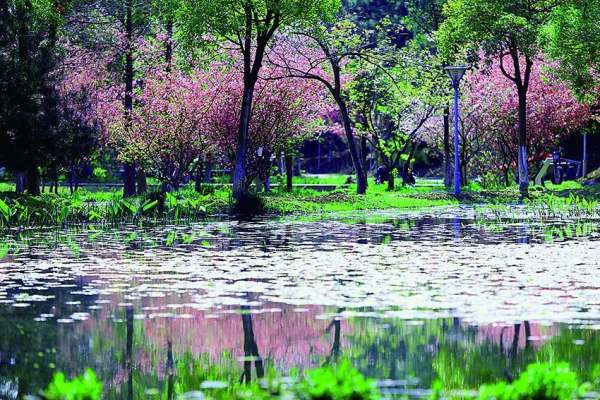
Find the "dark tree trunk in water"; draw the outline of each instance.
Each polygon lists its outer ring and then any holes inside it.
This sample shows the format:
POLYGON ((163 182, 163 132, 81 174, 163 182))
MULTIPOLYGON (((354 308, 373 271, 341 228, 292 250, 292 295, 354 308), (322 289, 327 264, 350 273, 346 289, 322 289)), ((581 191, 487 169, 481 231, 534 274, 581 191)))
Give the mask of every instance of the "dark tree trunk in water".
POLYGON ((519 190, 522 197, 527 197, 528 195, 529 178, 528 173, 527 156, 526 137, 527 103, 526 93, 528 89, 520 87, 518 91, 519 97, 519 114, 518 147, 518 166, 519 190))
POLYGON ((126 340, 125 363, 125 369, 127 372, 127 400, 133 400, 133 342, 134 326, 133 309, 130 305, 126 309, 126 340))
POLYGON ((444 134, 444 183, 446 187, 452 187, 452 173, 453 175, 452 166, 450 140, 450 133, 449 114, 450 112, 449 107, 445 107, 443 114, 444 134))
POLYGON ((22 171, 18 171, 16 174, 16 193, 22 194, 27 188, 27 176, 26 172, 22 171))
POLYGON ((146 173, 143 169, 138 169, 136 178, 137 182, 137 195, 142 194, 146 192, 147 190, 147 178, 146 173))
POLYGON ((124 186, 123 197, 130 197, 135 196, 136 192, 135 183, 135 166, 132 164, 124 164, 124 186))
MULTIPOLYGON (((242 318, 244 337, 244 355, 245 359, 244 364, 244 377, 247 384, 251 382, 251 364, 253 360, 254 363, 258 379, 264 378, 264 367, 262 359, 259 354, 257 345, 253 329, 252 315, 249 313, 242 314, 242 318)), ((250 306, 242 306, 242 310, 250 310, 250 306)))
POLYGON ((40 196, 39 173, 37 167, 33 166, 27 170, 27 188, 28 194, 35 196, 40 196))
POLYGON ((367 185, 366 178, 358 153, 352 130, 351 123, 346 104, 338 93, 335 98, 340 110, 343 122, 346 138, 348 142, 351 157, 357 177, 357 194, 365 194, 367 185))
POLYGON ((169 338, 167 342, 167 365, 166 363, 168 380, 167 387, 167 400, 173 400, 174 396, 174 365, 172 344, 172 340, 169 338))
POLYGON ((532 343, 530 339, 531 335, 531 329, 530 322, 528 321, 524 321, 525 335, 525 340, 526 340, 525 344, 525 348, 528 349, 531 347, 531 343, 532 343))
MULTIPOLYGON (((332 361, 336 362, 340 354, 341 338, 341 321, 338 317, 333 321, 334 333, 334 339, 331 350, 331 355, 332 361)), ((344 312, 344 308, 338 311, 338 313, 344 312)))
MULTIPOLYGON (((333 327, 334 333, 334 338, 330 353, 323 365, 328 365, 334 363, 338 360, 340 354, 341 342, 341 319, 336 316, 326 330, 326 333, 329 333, 333 327)), ((337 313, 339 314, 344 312, 345 308, 338 308, 337 313)))
POLYGON ((511 351, 511 365, 515 366, 518 352, 518 348, 520 333, 520 329, 521 325, 521 323, 514 324, 514 333, 512 346, 511 351))
POLYGON ((292 156, 290 155, 285 155, 284 159, 285 159, 286 184, 286 189, 288 192, 292 191, 293 185, 293 177, 292 156))
MULTIPOLYGON (((368 153, 367 144, 367 140, 365 136, 363 135, 360 142, 361 144, 361 159, 363 170, 365 177, 366 178, 368 169, 367 166, 367 151, 368 153)), ((366 183, 366 187, 368 187, 368 180, 366 179, 366 183)))

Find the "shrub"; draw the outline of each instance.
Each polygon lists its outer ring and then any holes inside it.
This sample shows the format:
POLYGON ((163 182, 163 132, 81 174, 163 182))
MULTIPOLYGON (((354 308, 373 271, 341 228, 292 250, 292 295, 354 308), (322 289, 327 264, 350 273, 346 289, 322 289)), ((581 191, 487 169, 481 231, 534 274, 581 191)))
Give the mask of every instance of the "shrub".
POLYGON ((380 397, 374 380, 367 379, 354 368, 352 366, 348 360, 344 360, 337 367, 326 366, 308 372, 306 376, 306 380, 298 385, 301 396, 313 400, 356 400, 379 399, 380 397))
POLYGON ((584 395, 588 384, 579 384, 579 380, 577 374, 571 370, 568 363, 549 364, 545 363, 535 363, 528 366, 526 371, 513 383, 501 382, 494 385, 484 385, 480 388, 479 399, 516 400, 536 399, 537 400, 563 400, 572 399, 584 395))
POLYGON ((88 368, 83 375, 67 382, 63 373, 55 373, 53 380, 49 385, 47 389, 43 392, 45 399, 50 400, 99 400, 101 397, 102 387, 102 383, 96 380, 96 375, 92 370, 88 368))

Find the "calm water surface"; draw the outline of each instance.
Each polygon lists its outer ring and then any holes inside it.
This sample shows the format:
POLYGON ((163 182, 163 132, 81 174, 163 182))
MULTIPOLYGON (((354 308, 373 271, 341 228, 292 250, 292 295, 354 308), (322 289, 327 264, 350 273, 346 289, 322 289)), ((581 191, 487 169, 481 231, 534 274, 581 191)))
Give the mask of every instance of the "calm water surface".
POLYGON ((545 224, 522 221, 474 221, 469 207, 409 213, 394 212, 362 213, 310 221, 291 220, 222 221, 183 226, 138 227, 130 226, 101 230, 22 232, 4 238, 1 246, 9 252, 0 261, 0 398, 16 399, 45 387, 56 370, 75 376, 90 366, 105 383, 105 398, 167 399, 208 386, 206 382, 251 380, 273 367, 285 376, 293 369, 303 370, 346 358, 369 377, 376 378, 386 391, 419 397, 434 379, 442 378, 450 388, 476 388, 482 383, 503 378, 505 373, 518 374, 528 363, 538 360, 569 360, 586 378, 595 364, 600 364, 600 239, 597 222, 559 221, 545 224))

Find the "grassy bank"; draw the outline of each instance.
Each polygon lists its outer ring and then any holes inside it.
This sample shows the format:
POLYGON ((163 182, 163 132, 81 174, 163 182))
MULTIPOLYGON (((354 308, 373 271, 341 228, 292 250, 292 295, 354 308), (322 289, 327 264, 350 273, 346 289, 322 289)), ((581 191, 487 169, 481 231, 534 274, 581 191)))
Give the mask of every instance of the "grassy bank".
MULTIPOLYGON (((61 227, 79 224, 116 224, 146 221, 153 222, 193 222, 211 215, 225 215, 234 213, 234 203, 230 186, 206 185, 198 193, 192 187, 169 193, 151 192, 133 198, 123 199, 121 190, 92 192, 80 188, 76 193, 44 194, 38 196, 18 195, 13 192, 0 192, 0 228, 43 227, 61 227)), ((266 193, 256 193, 251 195, 245 211, 252 214, 275 215, 313 214, 388 209, 407 209, 445 206, 463 203, 485 204, 490 203, 517 203, 521 198, 516 187, 498 191, 486 191, 474 186, 463 188, 460 195, 456 196, 435 185, 420 187, 403 187, 389 193, 384 185, 370 185, 367 195, 356 195, 356 186, 351 184, 330 192, 321 192, 309 189, 295 189, 291 192, 276 190, 266 193)), ((582 185, 572 182, 563 185, 531 188, 530 195, 532 202, 543 201, 550 196, 557 198, 568 198, 571 194, 591 200, 600 199, 600 185, 582 185)))

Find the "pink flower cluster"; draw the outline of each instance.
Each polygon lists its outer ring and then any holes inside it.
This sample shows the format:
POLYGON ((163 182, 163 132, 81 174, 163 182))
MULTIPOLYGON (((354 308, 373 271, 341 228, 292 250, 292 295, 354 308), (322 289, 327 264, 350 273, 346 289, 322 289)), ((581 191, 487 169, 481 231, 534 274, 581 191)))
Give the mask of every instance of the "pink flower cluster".
MULTIPOLYGON (((217 59, 195 66, 176 57, 165 61, 165 44, 169 39, 158 34, 156 40, 136 40, 135 45, 135 83, 132 95, 134 101, 133 110, 128 114, 124 106, 125 91, 121 76, 112 73, 108 67, 114 60, 114 54, 89 54, 80 49, 76 52, 81 61, 72 71, 71 87, 85 87, 94 93, 96 118, 100 121, 102 143, 116 149, 120 161, 135 163, 145 170, 153 173, 163 181, 177 187, 192 165, 209 161, 226 165, 234 165, 244 80, 236 58, 226 53, 217 59)), ((261 163, 269 162, 268 157, 287 152, 304 139, 319 132, 325 112, 325 94, 318 82, 303 79, 283 78, 275 66, 267 65, 262 69, 260 78, 255 90, 249 139, 248 175, 257 176, 261 163), (262 156, 258 155, 258 148, 262 148, 262 156)))

